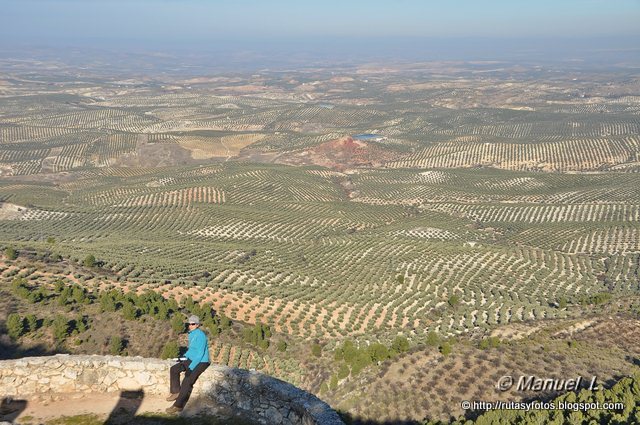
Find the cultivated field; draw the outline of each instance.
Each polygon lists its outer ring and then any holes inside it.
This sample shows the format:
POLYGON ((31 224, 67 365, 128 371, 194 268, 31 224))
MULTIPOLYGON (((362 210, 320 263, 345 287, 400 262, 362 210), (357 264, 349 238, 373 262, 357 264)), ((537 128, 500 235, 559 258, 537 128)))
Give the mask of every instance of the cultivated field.
POLYGON ((143 285, 169 295, 186 284, 194 298, 205 298, 230 317, 251 323, 259 320, 273 325, 276 330, 304 337, 333 338, 379 335, 383 339, 401 332, 419 340, 431 330, 449 336, 514 322, 569 316, 573 313, 556 305, 561 298, 577 303, 579 299, 606 291, 619 295, 634 293, 638 281, 640 194, 640 175, 550 175, 486 171, 448 170, 426 174, 417 170, 363 170, 347 175, 324 173, 317 169, 267 165, 227 163, 221 165, 154 170, 134 176, 117 176, 104 170, 88 171, 71 183, 50 184, 5 182, 0 187, 7 213, 2 225, 6 245, 49 249, 46 238, 55 237, 54 251, 80 260, 90 253, 104 263, 102 267, 129 285, 143 285), (460 299, 454 307, 447 304, 453 295, 460 299), (344 194, 342 180, 348 181, 349 194, 344 194), (597 188, 616 187, 605 194, 597 188))
MULTIPOLYGON (((72 77, 65 73, 37 77, 0 67, 7 82, 0 97, 0 245, 16 250, 19 258, 55 258, 64 262, 66 283, 140 291, 149 289, 175 300, 190 296, 239 323, 269 325, 272 331, 300 344, 319 344, 318 369, 274 351, 266 353, 223 339, 212 342, 212 355, 219 362, 263 370, 317 391, 322 390, 339 407, 365 417, 422 419, 455 417, 462 411, 444 407, 448 398, 434 394, 436 375, 453 370, 445 385, 454 387, 471 376, 481 376, 487 386, 463 390, 477 398, 487 393, 492 376, 504 370, 558 369, 559 362, 571 359, 575 373, 587 373, 589 360, 559 346, 556 362, 543 363, 544 343, 478 352, 473 344, 497 331, 502 339, 522 325, 533 333, 538 324, 573 323, 603 311, 593 306, 638 295, 640 264, 640 81, 617 74, 586 73, 581 80, 557 76, 543 82, 533 70, 513 76, 508 68, 478 77, 470 66, 451 64, 446 76, 437 65, 419 64, 415 69, 381 73, 369 67, 340 71, 318 69, 196 80, 143 81, 72 77), (348 338, 360 347, 405 336, 414 350, 432 336, 468 341, 454 344, 455 355, 442 359, 436 347, 405 355, 356 377, 331 370, 331 352, 348 338), (379 385, 390 387, 385 400, 348 399, 349 390, 379 385), (74 280, 74 268, 92 254, 99 266, 74 280), (405 395, 421 388, 436 400, 427 404, 405 395), (532 367, 519 363, 522 356, 538 359, 532 367), (476 358, 479 352, 482 360, 466 366, 465 357, 476 358), (414 407, 397 407, 401 399, 414 407)), ((8 286, 17 274, 37 283, 46 277, 44 272, 12 264, 7 253, 1 277, 8 286)), ((603 374, 612 378, 632 367, 619 360, 618 370, 598 362, 603 374)), ((597 324, 611 334, 610 320, 597 324)))

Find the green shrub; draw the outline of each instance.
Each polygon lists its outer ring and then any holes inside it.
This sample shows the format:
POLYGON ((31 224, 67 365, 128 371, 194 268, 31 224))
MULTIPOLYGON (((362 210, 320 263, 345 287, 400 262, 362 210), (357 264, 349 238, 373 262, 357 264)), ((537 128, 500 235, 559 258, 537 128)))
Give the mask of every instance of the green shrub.
POLYGON ((350 372, 350 370, 347 364, 346 363, 342 363, 339 369, 338 368, 337 376, 339 379, 343 379, 349 376, 350 372))
MULTIPOLYGON (((122 307, 122 312, 124 319, 129 320, 136 320, 139 314, 139 310, 138 309, 132 302, 128 301, 129 302, 125 302, 123 308, 122 307)), ((184 325, 182 327, 184 330, 184 325)))
POLYGON ((451 354, 452 350, 450 343, 446 342, 444 342, 444 343, 440 345, 439 350, 442 355, 446 357, 447 356, 451 354))
POLYGON ((99 300, 101 311, 106 312, 114 312, 117 310, 117 306, 115 298, 110 292, 104 292, 99 295, 99 300))
POLYGON ((312 354, 316 357, 320 357, 322 354, 322 348, 319 343, 314 343, 311 348, 311 350, 312 354))
POLYGON ((90 254, 86 256, 83 262, 83 265, 88 268, 93 268, 96 264, 96 259, 94 255, 90 254))
POLYGON ((54 336, 58 342, 63 341, 69 334, 69 321, 64 316, 58 315, 54 319, 52 324, 53 328, 54 336))
POLYGON ((71 296, 76 303, 81 304, 86 304, 88 300, 87 298, 86 291, 85 289, 77 285, 74 285, 71 291, 71 296))
POLYGON ((30 332, 35 332, 37 329, 38 325, 38 321, 36 316, 32 314, 28 314, 25 318, 27 325, 27 331, 30 332))
POLYGON ((558 307, 561 309, 563 309, 567 307, 567 303, 568 303, 567 299, 564 297, 560 297, 558 300, 558 307))
POLYGON ((351 366, 351 372, 354 376, 358 374, 363 369, 367 366, 371 364, 371 358, 365 350, 359 350, 353 360, 350 362, 351 366))
POLYGON ((323 382, 320 387, 319 392, 321 394, 325 394, 329 389, 329 387, 327 383, 325 382, 323 382))
POLYGON ((613 296, 609 293, 603 292, 589 296, 585 296, 580 299, 580 304, 595 305, 602 304, 608 302, 612 297, 613 296))
POLYGON ((179 356, 179 347, 177 342, 175 341, 168 341, 164 346, 161 353, 161 359, 175 358, 179 356))
POLYGON ((38 288, 38 289, 31 291, 28 296, 27 299, 29 302, 34 304, 39 302, 43 300, 45 297, 45 293, 44 293, 42 288, 38 288))
POLYGON ((17 278, 13 280, 12 285, 13 292, 19 297, 24 299, 28 299, 30 294, 30 290, 24 278, 17 278))
POLYGON ((23 319, 16 313, 11 313, 7 318, 6 322, 7 332, 11 339, 15 340, 19 338, 23 334, 25 330, 24 323, 23 319))
POLYGON ((447 302, 448 302, 449 306, 453 307, 453 308, 457 307, 460 303, 461 301, 460 296, 453 294, 455 295, 450 296, 447 302))
POLYGON ((440 342, 440 339, 437 333, 433 331, 431 331, 427 334, 426 343, 428 346, 435 347, 439 346, 440 342))
POLYGON ((117 355, 121 354, 123 349, 124 349, 124 342, 120 336, 114 336, 110 338, 109 349, 110 353, 113 355, 117 355))
POLYGON ((11 247, 7 247, 4 251, 4 253, 5 257, 9 260, 13 260, 17 259, 18 255, 18 253, 15 249, 11 247))
POLYGON ((256 323, 254 327, 252 328, 247 327, 243 329, 243 340, 247 343, 252 344, 262 349, 267 349, 269 346, 269 339, 272 334, 269 326, 264 324, 256 323))
POLYGON ((282 340, 280 340, 277 344, 277 346, 276 347, 279 352, 285 352, 287 349, 287 345, 286 341, 282 340))
POLYGON ((478 346, 479 348, 484 350, 490 348, 495 348, 499 347, 501 342, 499 338, 494 336, 483 339, 478 346))
POLYGON ((392 350, 396 353, 403 353, 409 350, 409 342, 406 337, 402 336, 396 336, 393 341, 391 347, 392 350))
POLYGON ((338 385, 338 378, 336 375, 332 375, 329 384, 329 389, 333 390, 337 389, 338 385))
POLYGON ((175 313, 171 319, 170 323, 173 330, 178 333, 183 332, 184 332, 185 328, 185 322, 182 314, 180 313, 175 313))
POLYGON ((379 343, 372 343, 367 349, 368 353, 370 357, 373 362, 378 362, 383 361, 391 357, 389 349, 383 344, 379 343))

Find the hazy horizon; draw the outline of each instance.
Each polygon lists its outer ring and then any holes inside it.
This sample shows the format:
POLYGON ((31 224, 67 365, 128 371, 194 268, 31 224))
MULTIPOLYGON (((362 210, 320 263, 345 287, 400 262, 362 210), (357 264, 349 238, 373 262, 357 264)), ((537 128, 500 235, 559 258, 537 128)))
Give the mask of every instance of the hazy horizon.
POLYGON ((483 1, 461 0, 454 2, 407 0, 392 2, 377 0, 354 0, 348 1, 326 0, 322 2, 297 2, 290 0, 277 0, 262 2, 257 0, 219 1, 210 2, 202 0, 134 0, 130 1, 78 0, 24 0, 19 2, 2 0, 3 16, 0 35, 18 40, 23 37, 65 38, 70 36, 105 37, 115 40, 179 40, 189 42, 202 39, 213 41, 219 38, 306 37, 353 37, 357 38, 386 37, 574 37, 627 36, 640 35, 637 21, 640 16, 640 3, 636 0, 618 0, 614 2, 599 0, 578 0, 523 2, 500 0, 483 1))
POLYGON ((3 10, 0 20, 0 59, 24 58, 90 61, 98 57, 108 62, 107 57, 133 55, 147 56, 156 61, 182 61, 183 65, 224 67, 245 66, 249 68, 301 66, 327 62, 336 64, 362 61, 507 60, 514 61, 581 62, 601 65, 640 64, 640 0, 622 0, 614 3, 597 0, 568 0, 559 4, 549 1, 530 3, 495 0, 480 3, 468 0, 445 2, 406 0, 396 2, 370 1, 299 3, 287 0, 264 2, 253 0, 207 2, 203 0, 138 0, 130 1, 28 0, 17 2, 0 0, 3 10))

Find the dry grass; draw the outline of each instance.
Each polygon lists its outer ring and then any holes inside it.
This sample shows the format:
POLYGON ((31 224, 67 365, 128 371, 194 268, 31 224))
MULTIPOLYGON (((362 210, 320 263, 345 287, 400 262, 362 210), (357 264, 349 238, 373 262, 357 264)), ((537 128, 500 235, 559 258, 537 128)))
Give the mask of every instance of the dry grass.
POLYGON ((464 414, 460 404, 462 400, 495 401, 509 401, 546 396, 538 392, 509 390, 505 392, 497 390, 496 385, 499 379, 507 374, 515 377, 532 375, 543 378, 571 379, 581 375, 583 385, 587 385, 592 376, 597 376, 600 384, 631 373, 638 368, 632 360, 640 356, 640 324, 632 317, 603 318, 596 319, 593 326, 573 332, 569 340, 557 334, 558 328, 575 329, 572 321, 548 323, 549 328, 519 340, 506 343, 497 348, 482 350, 468 340, 453 345, 453 354, 444 357, 431 347, 398 358, 376 370, 370 368, 365 375, 342 384, 334 393, 324 396, 334 407, 348 411, 364 420, 392 421, 409 416, 414 422, 427 418, 445 420, 464 414))

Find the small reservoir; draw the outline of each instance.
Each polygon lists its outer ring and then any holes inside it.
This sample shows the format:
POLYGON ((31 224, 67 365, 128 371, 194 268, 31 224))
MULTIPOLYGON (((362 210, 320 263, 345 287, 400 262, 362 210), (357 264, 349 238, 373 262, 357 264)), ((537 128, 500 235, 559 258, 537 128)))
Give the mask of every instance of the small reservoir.
POLYGON ((372 141, 384 139, 382 135, 369 133, 365 133, 363 134, 357 134, 352 136, 353 139, 365 141, 372 141))

